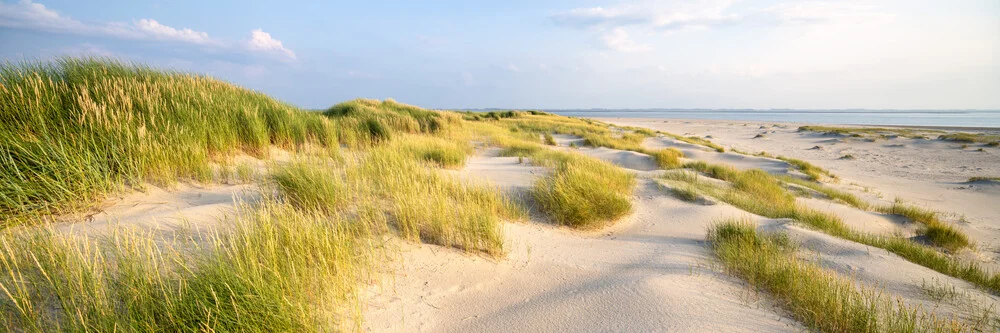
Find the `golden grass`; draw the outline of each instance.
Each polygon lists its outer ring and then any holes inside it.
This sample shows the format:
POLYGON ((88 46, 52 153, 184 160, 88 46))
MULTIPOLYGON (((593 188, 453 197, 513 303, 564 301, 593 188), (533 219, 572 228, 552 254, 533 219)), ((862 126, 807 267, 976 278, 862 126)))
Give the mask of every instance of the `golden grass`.
POLYGON ((672 148, 667 148, 654 151, 648 153, 656 162, 659 167, 663 169, 670 169, 677 168, 681 166, 681 162, 680 158, 684 157, 684 154, 680 151, 676 149, 672 148))

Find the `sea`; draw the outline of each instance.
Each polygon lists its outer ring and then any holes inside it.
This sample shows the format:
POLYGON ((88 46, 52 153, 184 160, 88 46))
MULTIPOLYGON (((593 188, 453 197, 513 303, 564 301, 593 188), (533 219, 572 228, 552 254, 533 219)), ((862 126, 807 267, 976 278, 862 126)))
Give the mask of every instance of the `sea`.
POLYGON ((560 109, 562 110, 543 110, 562 115, 588 118, 607 117, 634 118, 664 118, 778 122, 791 122, 815 124, 848 125, 915 126, 986 128, 1000 128, 1000 110, 859 110, 855 109, 845 110, 815 110, 771 109, 767 110, 751 109, 620 109, 560 109))

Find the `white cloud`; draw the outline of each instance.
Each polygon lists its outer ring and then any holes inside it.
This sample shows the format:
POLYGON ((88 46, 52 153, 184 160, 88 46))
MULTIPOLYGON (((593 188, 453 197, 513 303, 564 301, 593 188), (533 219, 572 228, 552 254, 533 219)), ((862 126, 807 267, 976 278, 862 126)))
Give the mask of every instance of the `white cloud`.
POLYGON ((511 63, 508 63, 504 68, 512 72, 519 72, 521 71, 520 67, 517 66, 511 63))
POLYGON ((859 1, 835 1, 784 2, 762 9, 752 9, 739 12, 733 5, 733 1, 725 0, 693 1, 682 1, 650 2, 621 5, 612 7, 578 8, 553 15, 549 18, 557 25, 591 31, 600 41, 602 46, 615 50, 626 52, 632 52, 650 49, 652 45, 638 44, 632 41, 625 29, 651 34, 707 29, 715 27, 734 25, 761 24, 769 25, 861 23, 891 19, 892 15, 881 12, 877 7, 867 2, 859 1))
POLYGON ((609 32, 601 36, 600 38, 604 46, 610 49, 621 52, 636 52, 651 50, 651 45, 638 43, 632 40, 629 35, 624 29, 619 27, 613 29, 609 32))
POLYGON ((777 4, 761 11, 761 15, 770 15, 784 23, 796 23, 800 24, 817 23, 861 23, 891 20, 895 15, 880 12, 877 7, 867 2, 847 1, 836 2, 820 1, 808 1, 806 2, 793 2, 777 4))
POLYGON ((149 19, 141 19, 134 23, 136 29, 152 39, 181 41, 198 44, 210 44, 212 42, 207 33, 195 31, 187 28, 178 29, 161 24, 155 20, 149 19))
POLYGON ((226 49, 246 50, 274 54, 286 60, 297 60, 296 54, 283 46, 282 42, 271 37, 271 35, 258 29, 252 31, 250 40, 243 46, 238 46, 237 43, 225 42, 211 38, 208 33, 186 28, 175 28, 148 18, 139 19, 131 23, 115 22, 103 22, 85 23, 59 13, 31 0, 23 0, 14 4, 0 3, 0 26, 28 30, 43 31, 53 33, 111 37, 121 39, 177 42, 226 49))
POLYGON ((259 29, 254 29, 251 34, 251 38, 248 43, 249 49, 282 55, 291 60, 297 59, 296 54, 292 51, 284 47, 281 41, 276 39, 272 38, 270 34, 259 29))
POLYGON ((210 38, 207 33, 185 28, 179 29, 164 25, 152 19, 141 19, 130 24, 121 22, 85 23, 60 14, 39 3, 35 3, 29 0, 23 0, 15 4, 8 4, 0 3, 0 26, 30 30, 36 30, 54 33, 59 33, 98 36, 106 36, 125 39, 171 41, 190 43, 203 45, 220 44, 210 38))
POLYGON ((678 30, 693 27, 698 27, 725 24, 737 21, 740 17, 726 12, 731 5, 731 1, 676 1, 668 3, 629 4, 613 7, 578 8, 551 16, 552 21, 559 25, 581 28, 612 28, 632 25, 649 27, 661 30, 678 30))

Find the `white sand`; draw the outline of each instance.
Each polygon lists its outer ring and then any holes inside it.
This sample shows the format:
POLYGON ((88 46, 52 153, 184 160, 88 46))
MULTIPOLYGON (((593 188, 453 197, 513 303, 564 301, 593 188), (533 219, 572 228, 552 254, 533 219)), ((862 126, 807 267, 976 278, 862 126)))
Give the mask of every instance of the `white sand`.
MULTIPOLYGON (((997 306, 1000 300, 968 283, 909 262, 886 251, 846 241, 782 221, 761 218, 722 203, 710 206, 681 202, 654 184, 655 163, 646 155, 603 148, 567 148, 570 143, 582 144, 577 137, 555 136, 560 149, 570 149, 615 163, 639 175, 633 214, 612 227, 596 233, 585 233, 554 227, 536 218, 522 224, 508 224, 506 231, 508 258, 494 261, 432 246, 406 244, 395 278, 370 293, 365 313, 367 331, 485 331, 489 332, 536 331, 799 331, 804 329, 761 295, 748 291, 745 283, 722 272, 705 242, 706 227, 720 218, 745 217, 760 222, 762 230, 787 232, 801 245, 803 259, 813 260, 866 284, 880 287, 907 303, 941 315, 971 320, 987 308, 997 306), (923 291, 932 285, 955 289, 955 295, 940 300, 923 291)), ((964 213, 971 224, 961 225, 980 242, 991 240, 992 225, 984 219, 997 214, 998 206, 955 202, 935 192, 943 189, 964 194, 960 199, 996 201, 996 190, 980 183, 972 189, 955 189, 932 179, 964 180, 968 175, 926 177, 924 173, 888 172, 897 178, 868 183, 866 179, 883 177, 864 169, 880 170, 900 159, 878 149, 901 149, 868 145, 852 150, 861 163, 828 163, 842 153, 825 150, 826 160, 799 153, 817 144, 812 137, 777 128, 765 140, 739 134, 742 125, 714 124, 715 142, 755 152, 761 150, 806 160, 830 169, 844 179, 837 187, 851 190, 870 201, 887 202, 897 195, 920 204, 927 204, 920 198, 933 197, 950 212, 964 213), (853 182, 874 186, 877 190, 864 191, 853 182)), ((461 175, 470 179, 482 179, 523 191, 545 171, 501 157, 474 157, 461 175)), ((875 233, 913 235, 916 226, 896 216, 861 211, 848 206, 821 199, 800 198, 802 204, 839 215, 852 227, 875 233)), ((789 164, 779 160, 728 153, 722 154, 667 138, 653 138, 644 143, 647 148, 676 147, 693 159, 730 164, 740 168, 759 168, 776 174, 789 173, 789 164)), ((944 167, 948 160, 930 157, 949 154, 946 143, 913 152, 907 159, 928 158, 927 168, 944 167)), ((648 122, 627 120, 621 124, 648 127, 686 135, 706 134, 648 122)), ((976 159, 958 163, 977 166, 983 174, 999 174, 986 160, 976 159)), ((989 245, 974 256, 991 260, 989 245)))
POLYGON ((948 214, 947 219, 958 223, 980 246, 981 253, 991 261, 997 262, 1000 257, 1000 186, 987 184, 966 184, 966 179, 975 176, 1000 176, 1000 149, 987 147, 984 152, 975 151, 981 145, 969 144, 970 148, 961 149, 961 143, 903 138, 881 139, 871 143, 860 139, 810 132, 798 132, 796 128, 806 124, 788 123, 698 120, 605 118, 601 120, 616 124, 643 127, 685 135, 712 136, 712 141, 725 147, 755 153, 760 151, 802 159, 829 170, 841 178, 839 188, 855 190, 860 195, 879 202, 888 203, 898 197, 907 202, 948 214), (854 160, 839 159, 846 154, 854 155, 854 160), (757 134, 765 132, 766 138, 753 139, 757 134), (859 191, 864 187, 870 188, 870 193, 859 191), (822 149, 811 149, 817 145, 822 149))
MULTIPOLYGON (((636 193, 634 214, 609 229, 596 233, 584 233, 556 227, 534 220, 521 224, 508 224, 506 230, 508 257, 498 262, 432 246, 406 245, 397 273, 381 290, 374 290, 366 309, 366 330, 397 332, 450 332, 454 331, 507 332, 664 331, 799 331, 803 328, 785 315, 778 314, 766 300, 743 289, 742 282, 719 271, 704 243, 706 228, 712 219, 743 213, 727 205, 705 206, 689 204, 668 196, 650 179, 641 179, 636 193)), ((500 179, 483 165, 498 165, 497 169, 510 172, 509 161, 498 157, 477 157, 465 171, 499 182, 522 183, 539 175, 529 166, 522 166, 520 174, 510 173, 500 179)), ((588 149, 598 155, 607 155, 603 149, 588 149)))

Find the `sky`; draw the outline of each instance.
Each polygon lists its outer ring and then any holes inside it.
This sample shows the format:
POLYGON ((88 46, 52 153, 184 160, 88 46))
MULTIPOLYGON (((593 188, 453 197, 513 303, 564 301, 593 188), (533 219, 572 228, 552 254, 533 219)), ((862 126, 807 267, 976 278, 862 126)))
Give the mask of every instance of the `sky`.
POLYGON ((161 68, 204 74, 251 88, 304 108, 324 108, 355 97, 390 99, 431 108, 593 108, 1000 109, 1000 0, 652 1, 519 1, 229 1, 152 1, 0 0, 0 59, 45 61, 64 56, 99 56, 139 62, 161 68))

